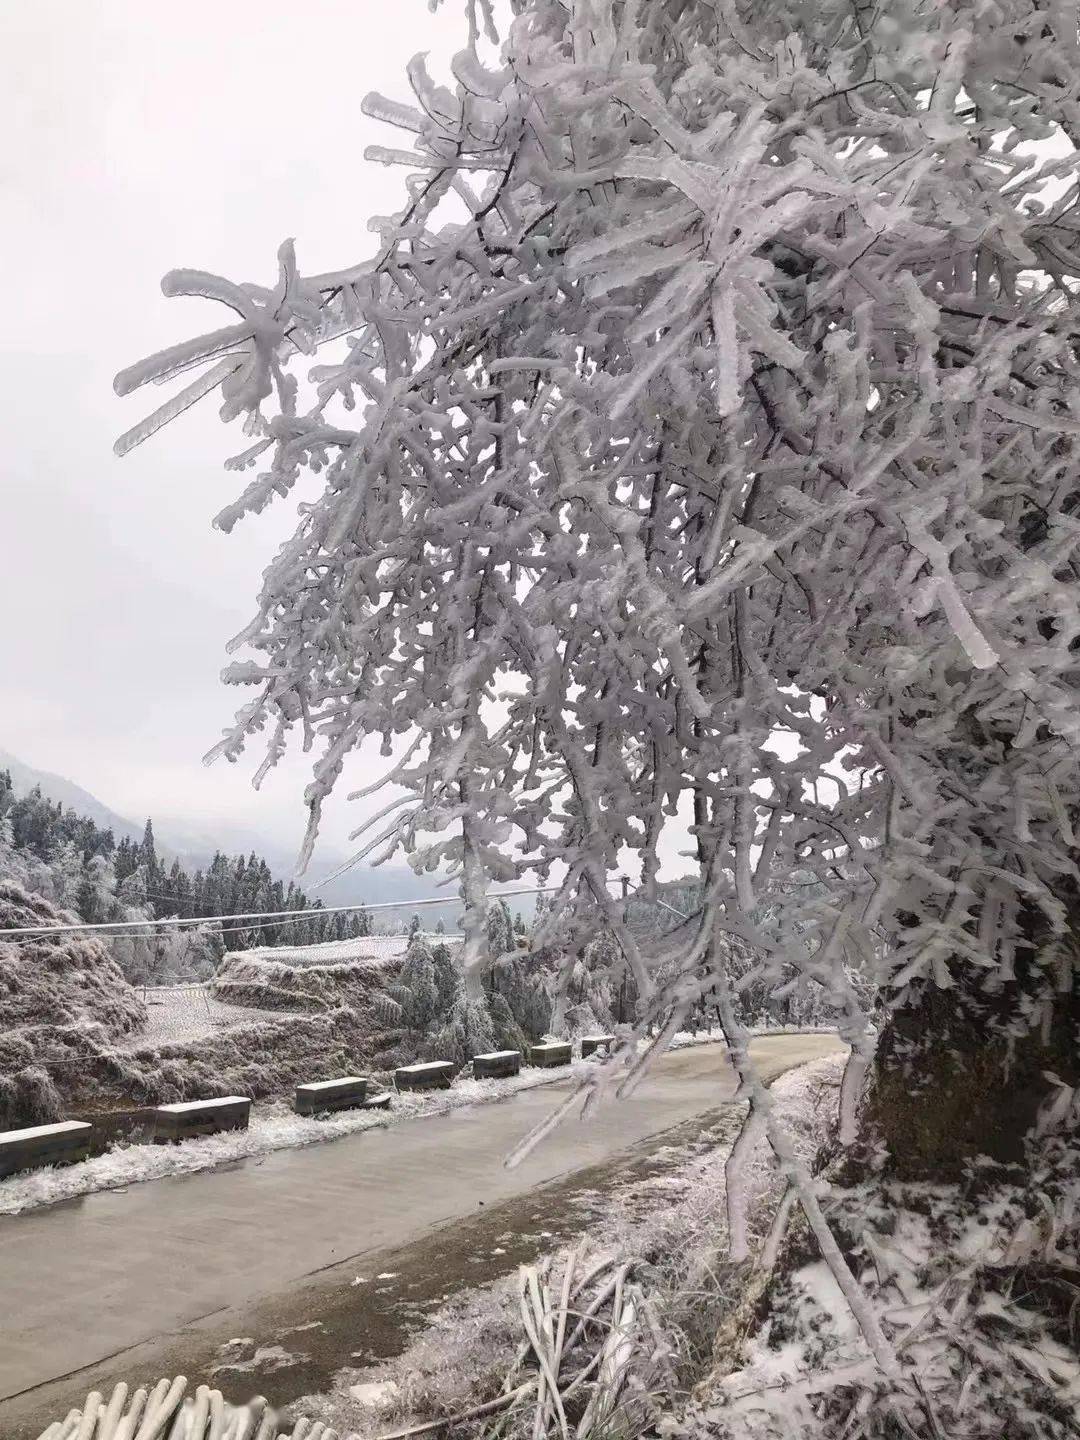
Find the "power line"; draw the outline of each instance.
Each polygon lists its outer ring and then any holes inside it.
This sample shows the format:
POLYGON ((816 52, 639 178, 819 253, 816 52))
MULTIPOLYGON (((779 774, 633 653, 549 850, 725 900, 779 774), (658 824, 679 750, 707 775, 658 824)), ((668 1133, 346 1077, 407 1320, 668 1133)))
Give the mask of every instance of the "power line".
MULTIPOLYGON (((0 939, 41 936, 90 931, 109 931, 114 932, 161 927, 185 927, 221 921, 249 920, 275 924, 292 917, 310 921, 333 914, 421 908, 431 906, 444 906, 464 903, 456 897, 433 897, 397 902, 361 903, 334 907, 312 907, 302 910, 193 917, 175 917, 119 922, 102 922, 22 927, 0 930, 0 939)), ((560 890, 560 885, 540 886, 490 893, 486 898, 493 900, 525 895, 535 895, 560 890)))
MULTIPOLYGON (((159 892, 147 890, 142 893, 148 899, 160 899, 171 905, 193 907, 198 903, 193 897, 177 897, 164 892, 159 892)), ((314 901, 309 907, 307 913, 315 915, 328 913, 321 901, 314 901)), ((291 914, 296 912, 286 912, 264 911, 260 914, 291 914)), ((368 908, 367 901, 360 908, 368 908)), ((410 902, 402 902, 403 907, 410 902)), ((196 916, 190 918, 209 918, 196 916)), ((236 918, 234 915, 226 918, 236 918)))

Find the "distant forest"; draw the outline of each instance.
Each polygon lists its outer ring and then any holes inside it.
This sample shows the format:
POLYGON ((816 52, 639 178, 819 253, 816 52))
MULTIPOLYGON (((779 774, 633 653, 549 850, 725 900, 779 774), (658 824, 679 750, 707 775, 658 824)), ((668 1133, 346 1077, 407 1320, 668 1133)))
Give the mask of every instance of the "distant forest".
POLYGON ((225 951, 284 944, 309 944, 368 935, 372 928, 369 913, 327 914, 295 884, 275 879, 262 856, 215 854, 209 866, 190 872, 177 860, 158 856, 151 819, 147 821, 142 841, 116 840, 113 832, 45 797, 39 788, 18 797, 9 771, 0 770, 0 879, 12 878, 90 923, 141 919, 190 918, 255 914, 271 917, 284 911, 311 911, 310 917, 279 922, 216 923, 110 942, 130 979, 143 983, 162 981, 181 975, 209 975, 225 951))

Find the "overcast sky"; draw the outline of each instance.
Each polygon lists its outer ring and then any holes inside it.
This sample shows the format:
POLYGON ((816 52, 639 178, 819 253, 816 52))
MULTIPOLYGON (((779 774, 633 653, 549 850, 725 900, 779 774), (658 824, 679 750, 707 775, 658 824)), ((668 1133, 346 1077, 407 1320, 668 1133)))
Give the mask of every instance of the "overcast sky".
MULTIPOLYGON (((223 470, 224 459, 246 445, 239 428, 222 426, 212 397, 122 460, 113 457, 113 440, 166 398, 153 388, 120 401, 111 389, 115 372, 154 351, 225 322, 215 304, 161 296, 160 276, 177 265, 203 268, 239 280, 275 283, 277 245, 294 236, 301 272, 316 273, 361 260, 375 248, 367 218, 400 208, 404 172, 365 162, 364 146, 402 140, 359 112, 368 90, 411 99, 404 66, 421 49, 440 72, 466 40, 462 0, 448 0, 433 16, 424 0, 193 0, 181 6, 134 0, 14 0, 0 6, 0 108, 3 118, 0 194, 4 263, 0 270, 0 386, 4 457, 0 516, 0 746, 37 768, 60 772, 129 818, 180 819, 215 843, 229 846, 229 826, 256 833, 269 849, 295 851, 302 836, 308 761, 298 754, 281 763, 257 794, 249 783, 261 751, 234 765, 200 763, 247 693, 220 685, 225 643, 252 618, 262 569, 295 524, 295 499, 243 520, 230 537, 212 529, 210 520, 246 481, 223 470)), ((352 760, 324 820, 320 853, 347 851, 347 833, 367 814, 343 795, 382 771, 376 744, 352 760)), ((675 853, 688 842, 681 826, 663 845, 674 874, 685 868, 675 853)))
MULTIPOLYGON (((255 762, 204 768, 200 760, 246 694, 219 685, 225 642, 252 617, 261 569, 293 526, 293 504, 276 505, 227 536, 211 529, 211 518, 244 482, 221 465, 244 441, 205 402, 121 462, 111 454, 113 439, 165 398, 158 391, 118 400, 110 385, 117 370, 152 351, 222 322, 217 306, 160 295, 160 276, 175 265, 201 267, 237 279, 273 283, 279 241, 293 235, 302 271, 317 272, 360 259, 374 248, 366 217, 399 207, 403 173, 366 163, 361 152, 371 140, 394 143, 392 133, 361 115, 358 102, 369 89, 405 96, 404 64, 415 51, 428 50, 436 68, 463 43, 462 7, 453 0, 433 17, 422 0, 188 0, 182 7, 135 0, 16 0, 0 7, 0 107, 3 111, 0 383, 3 400, 3 502, 0 508, 0 744, 30 764, 64 774, 128 816, 184 816, 195 822, 232 820, 290 845, 302 834, 303 758, 282 766, 256 796, 249 783, 255 762)), ((338 849, 354 816, 340 803, 328 814, 326 841, 338 849)))

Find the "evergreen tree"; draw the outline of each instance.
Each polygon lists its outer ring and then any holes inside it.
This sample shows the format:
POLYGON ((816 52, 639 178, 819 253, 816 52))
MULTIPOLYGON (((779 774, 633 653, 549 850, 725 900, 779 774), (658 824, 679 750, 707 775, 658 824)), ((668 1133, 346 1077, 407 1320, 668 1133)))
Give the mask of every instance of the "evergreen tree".
POLYGON ((126 835, 121 840, 116 849, 114 857, 114 867, 117 883, 122 882, 137 866, 138 862, 137 849, 126 835))
POLYGON ((461 1067, 475 1055, 487 1053, 495 1048, 496 1028, 487 1001, 483 996, 476 998, 469 995, 463 983, 458 985, 458 991, 442 1026, 436 1030, 430 1045, 432 1054, 438 1058, 450 1060, 461 1067))
POLYGON ((493 971, 491 1006, 493 1018, 504 1014, 500 1005, 505 1004, 514 1023, 529 1041, 537 1041, 551 1030, 553 1017, 552 997, 554 986, 550 969, 542 968, 538 954, 525 956, 516 951, 504 956, 495 963, 493 971))
MULTIPOLYGON (((501 993, 493 993, 489 1000, 489 1010, 493 1049, 503 1049, 524 1051, 530 1043, 529 1035, 515 1016, 506 997, 501 993)), ((484 1053, 480 1050, 472 1053, 484 1053)))
MULTIPOLYGON (((437 1012, 441 1015, 446 1016, 455 1001, 461 985, 461 976, 453 961, 449 947, 440 942, 431 948, 432 964, 436 988, 437 1002, 437 1012)), ((426 943, 418 936, 413 943, 426 943)))
POLYGON ((504 900, 496 900, 488 907, 486 926, 489 957, 494 960, 514 949, 513 923, 508 906, 504 900))
POLYGON ((422 937, 417 936, 410 942, 398 979, 388 990, 399 1003, 401 1021, 409 1029, 422 1035, 428 1032, 440 1013, 442 1004, 432 949, 422 937))
POLYGON ((148 904, 147 885, 147 869, 141 862, 138 867, 128 875, 124 879, 118 886, 117 893, 119 902, 126 908, 145 912, 148 904))
POLYGON ((103 923, 117 918, 116 878, 113 866, 105 856, 95 855, 87 862, 83 870, 76 902, 77 914, 88 923, 103 923))
MULTIPOLYGON (((112 831, 47 799, 37 786, 25 796, 16 795, 9 771, 0 771, 0 820, 6 853, 23 857, 23 878, 45 897, 90 923, 125 918, 192 918, 248 912, 271 915, 284 909, 304 909, 308 903, 302 890, 274 879, 265 858, 254 855, 230 858, 217 852, 209 870, 189 874, 177 858, 165 869, 158 854, 152 820, 148 819, 140 842, 125 837, 117 844, 112 831)), ((237 949, 365 933, 371 917, 359 911, 354 930, 344 921, 320 920, 312 936, 298 935, 287 926, 235 929, 224 935, 215 926, 212 941, 200 930, 190 943, 167 942, 164 935, 114 947, 132 979, 182 978, 186 955, 202 974, 213 955, 224 948, 237 949)))
POLYGON ((140 848, 140 856, 141 862, 146 868, 149 875, 153 875, 156 871, 158 863, 152 821, 149 817, 145 824, 143 837, 140 848))

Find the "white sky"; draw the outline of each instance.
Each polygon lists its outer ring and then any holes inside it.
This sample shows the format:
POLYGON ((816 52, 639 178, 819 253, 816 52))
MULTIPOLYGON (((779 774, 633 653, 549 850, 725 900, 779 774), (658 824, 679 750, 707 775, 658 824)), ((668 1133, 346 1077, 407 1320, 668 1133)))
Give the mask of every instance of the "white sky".
MULTIPOLYGON (((364 257, 374 245, 365 219, 399 207, 403 174, 364 162, 366 143, 396 143, 391 131, 361 116, 359 102, 369 88, 404 97, 406 60, 422 47, 436 68, 464 42, 462 7, 453 0, 433 16, 423 0, 191 0, 178 6, 147 0, 15 0, 0 7, 0 104, 4 138, 0 182, 4 263, 0 271, 0 386, 3 420, 0 531, 0 744, 30 764, 64 774, 136 821, 146 814, 241 823, 291 846, 303 831, 304 757, 282 765, 257 796, 248 783, 256 761, 203 768, 201 759, 246 693, 219 685, 225 642, 251 618, 261 569, 293 526, 294 507, 280 504, 226 536, 211 529, 211 518, 245 481, 222 470, 223 459, 243 445, 239 430, 221 426, 213 402, 200 406, 120 462, 110 452, 114 438, 166 397, 155 388, 120 402, 110 388, 114 372, 144 355, 224 321, 209 303, 163 298, 158 285, 165 270, 187 264, 241 280, 273 281, 279 241, 294 235, 301 270, 317 272, 364 257)), ((331 809, 323 834, 335 850, 360 815, 340 802, 331 809)), ((379 763, 358 760, 348 779, 363 784, 379 763)))

